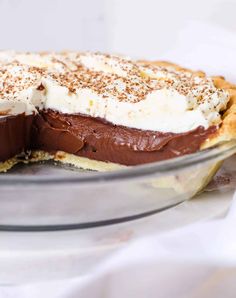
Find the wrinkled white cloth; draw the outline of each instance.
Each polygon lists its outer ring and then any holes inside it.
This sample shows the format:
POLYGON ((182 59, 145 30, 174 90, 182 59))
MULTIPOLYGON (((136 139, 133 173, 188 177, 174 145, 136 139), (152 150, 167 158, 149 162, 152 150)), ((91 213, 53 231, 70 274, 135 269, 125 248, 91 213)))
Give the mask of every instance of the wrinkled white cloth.
POLYGON ((94 297, 102 298, 107 297, 115 298, 122 297, 177 297, 197 297, 202 298, 207 297, 235 297, 236 286, 235 282, 236 274, 236 239, 235 235, 236 215, 236 195, 229 211, 225 218, 192 225, 159 235, 154 235, 140 239, 125 247, 108 258, 88 275, 67 280, 61 280, 8 287, 7 286, 0 288, 0 297, 16 298, 14 297, 35 298, 45 297, 56 298, 72 298, 79 297, 83 298, 94 297))

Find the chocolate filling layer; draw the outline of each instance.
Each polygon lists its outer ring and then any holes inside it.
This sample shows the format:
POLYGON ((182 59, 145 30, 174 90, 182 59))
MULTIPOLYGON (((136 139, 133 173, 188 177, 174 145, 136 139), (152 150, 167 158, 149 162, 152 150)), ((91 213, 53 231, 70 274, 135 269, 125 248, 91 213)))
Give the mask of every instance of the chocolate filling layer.
POLYGON ((30 149, 31 141, 31 133, 32 125, 35 115, 30 115, 26 116, 25 114, 20 114, 15 116, 3 117, 0 118, 0 161, 3 162, 9 159, 30 149))
POLYGON ((189 132, 176 134, 172 133, 164 133, 152 131, 146 131, 114 125, 99 119, 88 117, 81 115, 73 115, 63 114, 50 110, 45 111, 41 111, 39 115, 28 115, 22 114, 15 116, 0 118, 0 161, 4 161, 27 150, 44 150, 48 152, 62 151, 91 159, 128 165, 134 165, 163 160, 186 154, 193 153, 200 149, 200 144, 216 131, 216 127, 211 127, 206 130, 201 127, 189 132))
POLYGON ((201 127, 189 132, 176 134, 172 133, 164 133, 152 131, 146 131, 114 125, 103 120, 80 115, 75 115, 63 114, 50 110, 40 112, 36 117, 33 125, 32 142, 31 147, 49 152, 61 151, 96 160, 117 163, 125 165, 134 165, 163 160, 195 152, 199 150, 200 146, 210 135, 216 131, 216 127, 211 127, 206 130, 201 127))

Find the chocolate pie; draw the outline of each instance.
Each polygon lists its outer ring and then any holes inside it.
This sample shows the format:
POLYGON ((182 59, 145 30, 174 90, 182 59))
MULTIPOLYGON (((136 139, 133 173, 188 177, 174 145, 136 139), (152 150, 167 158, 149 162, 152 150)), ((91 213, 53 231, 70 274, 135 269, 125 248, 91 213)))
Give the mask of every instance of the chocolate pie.
POLYGON ((6 171, 17 163, 52 159, 82 168, 102 171, 164 160, 192 153, 214 145, 218 143, 236 138, 236 87, 226 81, 221 77, 208 77, 202 72, 194 72, 166 62, 133 61, 122 57, 98 53, 63 52, 59 53, 20 53, 2 51, 0 57, 0 171, 6 171))

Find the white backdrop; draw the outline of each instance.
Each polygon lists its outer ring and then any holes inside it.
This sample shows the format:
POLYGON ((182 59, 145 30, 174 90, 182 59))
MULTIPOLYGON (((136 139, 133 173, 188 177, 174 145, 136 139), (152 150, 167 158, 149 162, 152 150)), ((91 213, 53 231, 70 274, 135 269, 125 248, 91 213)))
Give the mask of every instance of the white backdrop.
POLYGON ((33 50, 52 50, 75 49, 98 49, 102 51, 107 49, 107 43, 108 39, 107 34, 107 26, 105 18, 105 5, 103 0, 0 0, 0 48, 4 49, 33 50))
MULTIPOLYGON (((122 52, 134 56, 142 56, 155 57, 164 55, 178 44, 183 31, 189 27, 190 22, 196 22, 207 23, 211 25, 217 25, 236 34, 236 23, 235 18, 236 0, 164 0, 0 0, 0 48, 12 48, 28 50, 56 49, 58 50, 67 48, 80 50, 81 49, 122 52)), ((190 40, 186 37, 183 41, 188 48, 192 36, 189 36, 190 40)), ((201 32, 202 38, 207 32, 201 32)))
MULTIPOLYGON (((156 57, 157 53, 161 55, 175 47, 181 37, 183 30, 186 30, 192 22, 205 23, 221 26, 223 28, 232 31, 236 34, 236 23, 235 19, 236 5, 236 0, 180 0, 145 0, 141 1, 137 0, 112 0, 113 6, 113 13, 115 17, 113 19, 113 36, 112 45, 115 50, 126 52, 132 55, 146 55, 156 57)), ((188 46, 192 36, 189 31, 190 37, 182 41, 188 46)), ((203 36, 208 33, 200 31, 203 36)))

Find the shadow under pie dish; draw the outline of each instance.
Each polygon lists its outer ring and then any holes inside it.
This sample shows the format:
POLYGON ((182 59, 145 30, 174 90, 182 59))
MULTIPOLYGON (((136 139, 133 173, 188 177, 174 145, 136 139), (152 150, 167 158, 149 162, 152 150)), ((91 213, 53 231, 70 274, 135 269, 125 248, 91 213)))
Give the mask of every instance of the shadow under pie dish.
POLYGON ((236 88, 221 77, 207 77, 203 72, 194 72, 166 62, 133 61, 116 56, 98 53, 80 53, 74 52, 52 53, 30 53, 0 52, 0 97, 0 142, 4 145, 0 146, 0 171, 6 171, 19 162, 25 163, 51 159, 86 169, 105 171, 170 159, 195 152, 235 138, 236 134, 235 126, 236 88))

